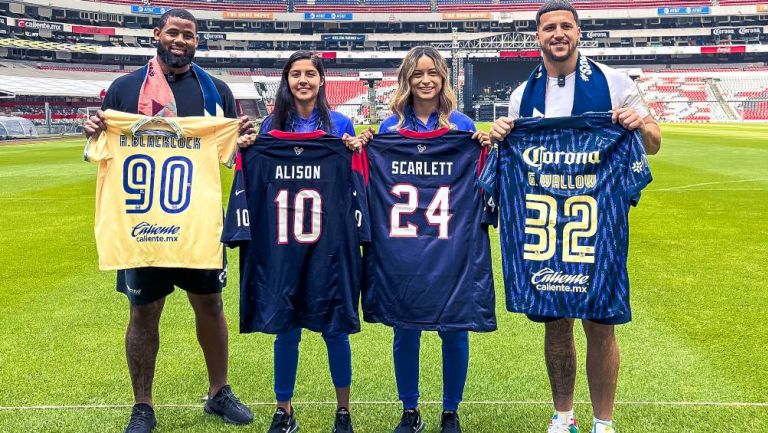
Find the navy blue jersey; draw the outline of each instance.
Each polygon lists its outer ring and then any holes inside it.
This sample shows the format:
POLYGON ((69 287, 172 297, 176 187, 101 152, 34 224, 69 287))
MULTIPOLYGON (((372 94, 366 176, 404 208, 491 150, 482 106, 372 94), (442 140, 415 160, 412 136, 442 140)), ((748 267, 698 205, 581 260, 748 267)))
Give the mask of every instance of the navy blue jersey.
POLYGON ((365 153, 351 153, 338 138, 331 137, 320 131, 313 133, 289 133, 274 131, 258 136, 254 146, 243 149, 231 192, 222 240, 230 246, 240 246, 240 332, 282 333, 299 327, 332 334, 358 332, 361 261, 360 242, 368 239, 364 199, 365 153))
POLYGON ((475 186, 485 154, 470 132, 442 129, 421 133, 404 130, 376 135, 367 147, 369 164, 368 202, 371 221, 371 242, 364 247, 364 281, 363 308, 365 320, 408 329, 456 331, 460 330, 489 331, 496 329, 494 291, 487 226, 481 224, 484 213, 482 191, 475 186))
POLYGON ((509 135, 491 155, 479 183, 489 191, 498 194, 501 222, 501 242, 507 310, 539 316, 605 320, 620 316, 631 317, 626 261, 628 252, 628 213, 631 205, 637 205, 641 191, 652 179, 639 131, 631 132, 611 121, 611 113, 591 113, 580 116, 545 119, 518 119, 509 135))

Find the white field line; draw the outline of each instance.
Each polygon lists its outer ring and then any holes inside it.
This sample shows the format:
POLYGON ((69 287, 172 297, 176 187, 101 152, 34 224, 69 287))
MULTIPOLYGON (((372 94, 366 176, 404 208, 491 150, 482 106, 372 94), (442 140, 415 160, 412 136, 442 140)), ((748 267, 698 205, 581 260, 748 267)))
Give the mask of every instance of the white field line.
POLYGON ((754 179, 749 179, 729 181, 711 182, 682 185, 673 187, 656 189, 651 189, 645 190, 648 192, 655 192, 672 191, 683 190, 700 186, 719 185, 726 184, 755 182, 768 180, 768 178, 756 178, 754 179))
MULTIPOLYGON (((615 405, 626 406, 709 407, 724 407, 747 408, 751 407, 768 408, 768 402, 717 402, 695 401, 617 401, 615 405)), ((50 405, 28 406, 0 406, 0 411, 24 411, 47 410, 82 410, 105 409, 125 409, 133 406, 130 404, 94 404, 90 405, 50 405)), ((526 405, 551 405, 552 401, 521 401, 463 401, 462 405, 498 405, 503 406, 526 405)), ((155 408, 181 408, 198 409, 202 408, 202 403, 197 404, 156 404, 155 408)), ((353 401, 351 405, 399 405, 400 401, 353 401)), ((336 405, 336 401, 294 401, 295 406, 329 405, 336 405)), ((275 402, 245 402, 249 406, 273 406, 275 402)), ((442 404, 442 401, 419 401, 423 405, 435 405, 442 404)), ((589 405, 590 401, 576 401, 575 404, 582 405, 589 405)))

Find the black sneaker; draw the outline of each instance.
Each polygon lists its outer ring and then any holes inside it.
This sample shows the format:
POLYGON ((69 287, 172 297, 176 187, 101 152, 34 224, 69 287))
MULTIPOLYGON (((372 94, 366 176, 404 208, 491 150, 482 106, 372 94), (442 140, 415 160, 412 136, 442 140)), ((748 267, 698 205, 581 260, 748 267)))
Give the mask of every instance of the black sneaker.
POLYGON ((440 431, 442 433, 461 433, 462 431, 460 426, 459 417, 456 411, 443 411, 441 418, 440 431))
POLYGON ((149 405, 144 403, 138 403, 133 406, 130 419, 128 425, 125 430, 125 433, 150 433, 156 425, 157 422, 153 408, 149 405))
POLYGON ((401 418, 400 423, 393 432, 396 433, 418 433, 424 430, 425 425, 421 417, 418 409, 404 409, 401 418))
POLYGON ((295 417, 295 412, 292 407, 290 415, 282 408, 277 408, 273 417, 268 433, 293 433, 298 431, 299 429, 298 423, 295 417))
POLYGON ((207 399, 204 408, 205 413, 216 415, 222 417, 225 422, 237 425, 250 424, 253 420, 253 412, 237 398, 233 393, 229 385, 225 385, 212 397, 207 399))
POLYGON ((335 422, 333 430, 333 433, 354 433, 352 425, 351 414, 347 409, 342 407, 337 410, 335 418, 335 422))

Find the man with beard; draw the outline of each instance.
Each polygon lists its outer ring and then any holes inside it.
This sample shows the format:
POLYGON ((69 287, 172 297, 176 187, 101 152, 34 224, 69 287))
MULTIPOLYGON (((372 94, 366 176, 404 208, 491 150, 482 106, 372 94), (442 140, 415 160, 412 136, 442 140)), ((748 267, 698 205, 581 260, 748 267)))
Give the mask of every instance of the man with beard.
MULTIPOLYGON (((130 302, 130 315, 126 336, 126 353, 135 401, 126 433, 150 433, 156 424, 152 398, 152 386, 159 343, 159 322, 166 296, 178 286, 185 290, 195 313, 197 336, 205 358, 209 381, 208 398, 204 408, 205 412, 222 417, 226 423, 247 424, 253 421, 252 411, 237 399, 227 382, 228 356, 228 330, 222 302, 221 291, 226 282, 226 260, 223 269, 215 270, 168 268, 140 268, 118 271, 117 290, 126 294, 130 302)), ((196 20, 187 10, 173 9, 163 14, 153 36, 157 42, 157 56, 145 67, 116 79, 109 88, 102 104, 102 110, 111 109, 134 114, 177 116, 223 115, 229 118, 237 118, 236 104, 232 92, 224 82, 209 75, 192 62, 198 42, 196 20)), ((106 118, 101 110, 85 124, 84 132, 90 141, 106 130, 106 118)), ((250 132, 253 126, 246 115, 241 120, 240 133, 250 132)))
MULTIPOLYGON (((517 88, 511 95, 508 116, 497 119, 492 128, 491 137, 498 141, 503 140, 513 128, 515 119, 522 117, 556 117, 577 115, 589 112, 613 112, 612 120, 629 130, 640 130, 646 154, 657 154, 661 143, 661 133, 659 127, 645 106, 633 81, 624 74, 580 55, 577 48, 580 36, 578 14, 571 4, 563 0, 551 0, 544 3, 537 12, 537 40, 543 55, 543 63, 535 69, 528 80, 517 88)), ((631 314, 602 321, 583 320, 582 324, 587 338, 587 375, 594 416, 592 433, 613 433, 612 419, 619 365, 619 351, 614 333, 614 326, 631 321, 631 314)), ((548 433, 578 433, 578 427, 573 415, 573 395, 577 368, 573 336, 574 319, 566 317, 550 317, 527 315, 530 320, 545 324, 545 357, 554 403, 555 411, 548 428, 548 433)))

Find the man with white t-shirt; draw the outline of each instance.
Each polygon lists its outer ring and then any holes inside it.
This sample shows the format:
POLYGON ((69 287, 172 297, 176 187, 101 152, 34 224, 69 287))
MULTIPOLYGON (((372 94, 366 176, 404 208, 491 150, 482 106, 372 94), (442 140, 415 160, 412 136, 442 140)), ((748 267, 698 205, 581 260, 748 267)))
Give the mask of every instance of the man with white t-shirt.
MULTIPOLYGON (((534 70, 528 80, 511 94, 508 117, 497 118, 492 128, 491 139, 502 141, 514 127, 514 121, 521 117, 556 117, 576 115, 588 112, 611 111, 613 121, 630 130, 640 130, 645 150, 649 154, 657 154, 661 143, 661 130, 645 106, 634 83, 627 75, 580 55, 577 48, 581 36, 577 11, 565 0, 551 0, 544 3, 537 12, 537 40, 543 55, 543 63, 534 70)), ((614 433, 612 419, 619 365, 619 352, 614 333, 614 325, 627 323, 631 316, 613 318, 607 321, 582 321, 587 339, 587 374, 594 416, 592 433, 614 433)), ((578 433, 578 427, 573 415, 573 394, 577 369, 573 335, 573 318, 528 316, 531 321, 545 323, 545 358, 552 391, 555 413, 548 427, 548 433, 578 433)))

